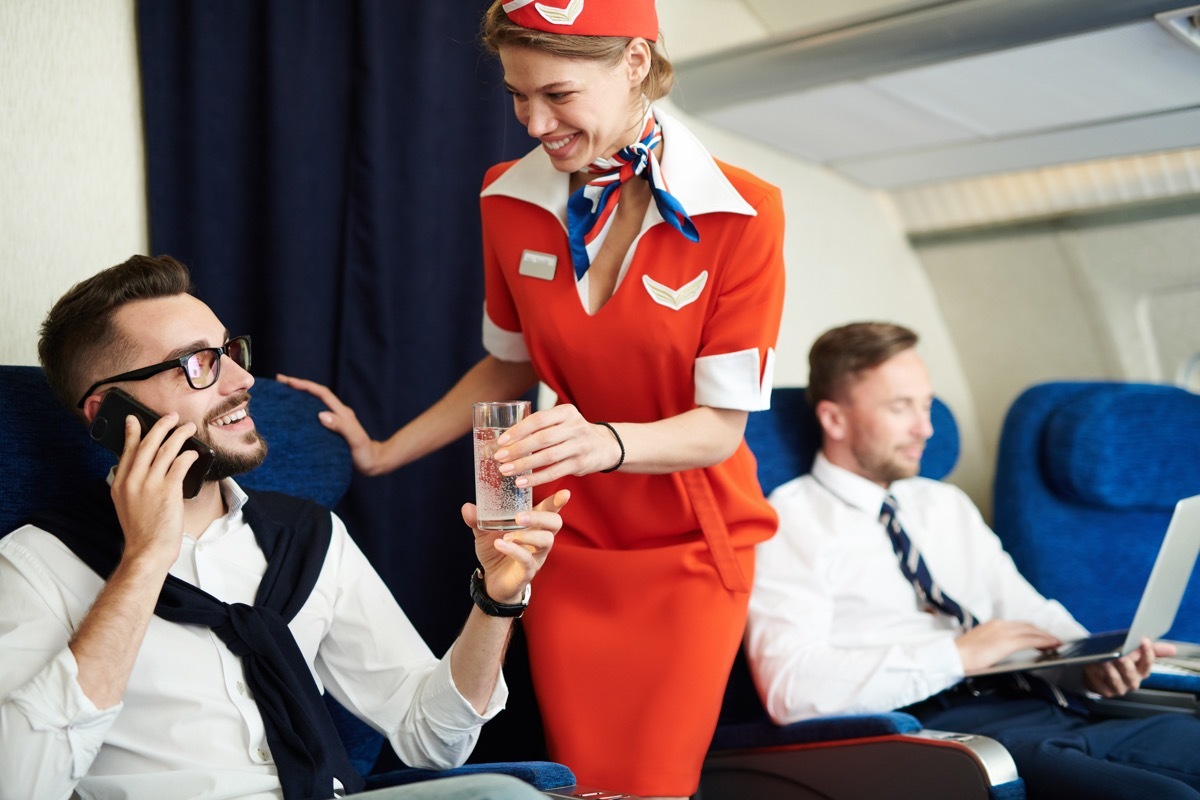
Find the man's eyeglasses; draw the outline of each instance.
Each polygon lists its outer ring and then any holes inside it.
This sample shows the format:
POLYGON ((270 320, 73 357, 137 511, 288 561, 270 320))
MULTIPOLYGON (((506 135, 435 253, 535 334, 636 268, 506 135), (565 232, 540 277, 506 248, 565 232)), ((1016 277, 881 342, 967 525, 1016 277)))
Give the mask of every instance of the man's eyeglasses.
POLYGON ((211 387, 220 378, 221 356, 226 355, 243 369, 249 371, 251 364, 251 341, 249 336, 237 336, 219 347, 203 348, 168 361, 113 376, 97 382, 88 389, 77 404, 77 408, 83 408, 86 401, 98 387, 109 383, 144 380, 163 372, 176 368, 182 368, 191 389, 199 390, 211 387))

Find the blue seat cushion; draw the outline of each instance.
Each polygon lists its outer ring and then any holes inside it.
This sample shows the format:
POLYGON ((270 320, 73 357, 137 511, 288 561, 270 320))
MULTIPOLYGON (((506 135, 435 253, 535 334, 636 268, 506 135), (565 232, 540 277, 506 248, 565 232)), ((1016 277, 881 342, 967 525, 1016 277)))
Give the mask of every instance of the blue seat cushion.
POLYGON ((1090 506, 1114 509, 1171 509, 1179 499, 1200 493, 1200 398, 1178 387, 1154 385, 1116 385, 1095 387, 1072 398, 1051 414, 1047 421, 1043 455, 1048 480, 1060 496, 1090 506), (1171 426, 1152 425, 1154 420, 1171 420, 1171 426))
POLYGON ((781 726, 776 725, 768 721, 718 725, 710 746, 711 750, 747 749, 859 739, 910 733, 921 730, 921 723, 914 717, 901 711, 869 714, 825 716, 781 726))
POLYGON ((447 770, 434 770, 410 768, 366 776, 366 790, 375 789, 447 777, 481 774, 503 774, 518 778, 540 790, 575 786, 576 779, 572 771, 564 765, 553 762, 533 761, 468 764, 447 770))

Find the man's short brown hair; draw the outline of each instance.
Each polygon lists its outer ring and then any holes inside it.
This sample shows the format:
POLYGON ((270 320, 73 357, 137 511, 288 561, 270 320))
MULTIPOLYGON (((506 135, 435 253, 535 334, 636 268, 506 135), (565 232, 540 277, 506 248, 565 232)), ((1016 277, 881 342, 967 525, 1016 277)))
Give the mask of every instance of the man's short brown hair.
POLYGON ((61 402, 74 412, 80 393, 98 377, 92 374, 97 364, 109 365, 122 363, 134 344, 117 330, 113 322, 114 313, 128 302, 193 293, 193 287, 188 269, 181 263, 167 255, 155 257, 136 255, 126 261, 103 271, 75 285, 55 303, 42 325, 38 349, 40 361, 49 384, 61 402))
POLYGON ((809 378, 807 396, 813 408, 822 400, 841 401, 852 384, 863 371, 876 367, 896 355, 915 346, 918 340, 917 333, 898 324, 879 322, 858 322, 831 329, 820 336, 809 351, 809 378))

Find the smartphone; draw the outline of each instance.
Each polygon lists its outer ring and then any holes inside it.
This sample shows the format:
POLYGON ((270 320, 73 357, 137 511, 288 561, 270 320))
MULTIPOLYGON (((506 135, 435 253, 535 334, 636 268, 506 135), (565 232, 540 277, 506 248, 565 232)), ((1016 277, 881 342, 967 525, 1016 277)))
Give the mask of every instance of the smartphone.
MULTIPOLYGON (((142 436, 162 417, 119 388, 113 388, 107 392, 90 427, 90 434, 93 439, 117 455, 122 454, 125 441, 125 420, 131 414, 140 421, 142 436)), ((181 450, 194 450, 199 456, 189 469, 183 481, 183 496, 187 499, 194 498, 198 493, 214 459, 214 451, 194 436, 185 441, 181 450)))

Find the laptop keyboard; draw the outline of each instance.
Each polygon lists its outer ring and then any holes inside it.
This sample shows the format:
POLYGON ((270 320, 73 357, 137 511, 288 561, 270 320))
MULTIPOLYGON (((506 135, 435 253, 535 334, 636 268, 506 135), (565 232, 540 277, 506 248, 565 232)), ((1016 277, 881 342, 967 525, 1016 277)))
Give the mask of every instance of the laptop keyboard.
POLYGON ((1127 635, 1128 631, 1120 631, 1111 633, 1099 634, 1086 638, 1066 643, 1048 655, 1055 658, 1067 658, 1119 650, 1123 645, 1127 635))

